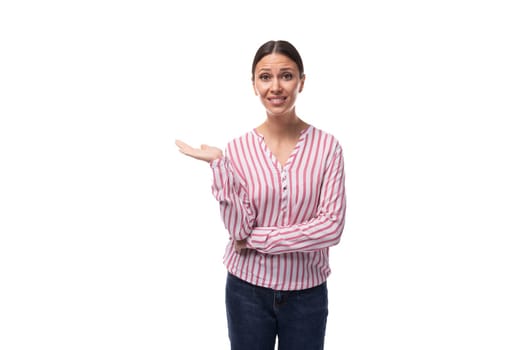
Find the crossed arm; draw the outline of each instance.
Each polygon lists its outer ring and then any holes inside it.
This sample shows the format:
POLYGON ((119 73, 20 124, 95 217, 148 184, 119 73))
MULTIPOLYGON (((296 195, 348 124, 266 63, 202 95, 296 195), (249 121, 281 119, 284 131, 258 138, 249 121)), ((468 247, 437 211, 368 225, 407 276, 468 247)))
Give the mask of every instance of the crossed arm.
POLYGON ((221 214, 225 225, 234 241, 234 248, 239 252, 243 249, 248 248, 270 254, 279 254, 297 251, 312 251, 328 247, 338 243, 344 227, 345 219, 346 202, 344 184, 344 167, 342 153, 339 147, 326 172, 324 184, 320 196, 320 200, 315 217, 307 222, 285 227, 255 227, 254 223, 256 215, 255 210, 251 207, 243 186, 232 172, 227 159, 223 159, 222 150, 212 146, 202 145, 200 149, 194 148, 177 139, 177 145, 182 153, 191 157, 208 162, 214 171, 214 181, 212 187, 213 194, 220 204, 221 214))

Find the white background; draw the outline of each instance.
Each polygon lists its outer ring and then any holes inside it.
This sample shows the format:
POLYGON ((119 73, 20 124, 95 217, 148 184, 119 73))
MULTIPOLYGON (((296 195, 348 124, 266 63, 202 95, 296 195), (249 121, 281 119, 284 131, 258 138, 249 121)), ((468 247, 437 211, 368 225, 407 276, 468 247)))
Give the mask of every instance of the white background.
POLYGON ((103 1, 2 1, 0 9, 0 349, 91 349, 228 349, 224 296, 225 271, 221 258, 228 238, 210 190, 211 173, 206 165, 179 154, 173 142, 177 137, 195 145, 205 142, 219 146, 262 122, 266 116, 250 85, 251 60, 257 48, 268 39, 290 40, 303 55, 307 80, 296 106, 299 115, 306 121, 334 134, 344 144, 348 199, 347 225, 341 243, 331 250, 330 307, 326 349, 440 349, 525 349, 525 184, 524 100, 525 94, 525 14, 516 1, 320 1, 314 2, 258 1, 103 1))

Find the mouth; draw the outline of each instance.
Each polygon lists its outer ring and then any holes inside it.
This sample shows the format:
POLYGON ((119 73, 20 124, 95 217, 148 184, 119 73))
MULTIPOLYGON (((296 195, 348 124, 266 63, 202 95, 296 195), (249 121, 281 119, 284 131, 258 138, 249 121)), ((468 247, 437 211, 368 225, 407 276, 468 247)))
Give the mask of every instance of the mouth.
POLYGON ((280 96, 278 97, 272 97, 268 98, 268 101, 274 106, 279 106, 285 103, 286 99, 286 97, 280 96))

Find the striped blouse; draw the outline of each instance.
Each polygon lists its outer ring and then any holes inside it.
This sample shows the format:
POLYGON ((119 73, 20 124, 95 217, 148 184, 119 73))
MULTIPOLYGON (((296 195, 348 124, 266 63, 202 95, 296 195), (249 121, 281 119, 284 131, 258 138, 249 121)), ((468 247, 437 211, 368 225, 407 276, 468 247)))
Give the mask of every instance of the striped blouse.
POLYGON ((300 138, 284 166, 277 159, 268 148, 262 135, 254 129, 228 143, 223 157, 210 163, 213 174, 212 193, 219 203, 221 216, 230 237, 224 256, 224 264, 230 273, 252 284, 277 290, 298 290, 314 287, 324 282, 330 274, 329 257, 329 247, 338 244, 344 228, 346 205, 344 161, 342 149, 335 137, 310 125, 301 133, 300 138), (238 253, 234 249, 234 240, 247 240, 247 248, 238 253))

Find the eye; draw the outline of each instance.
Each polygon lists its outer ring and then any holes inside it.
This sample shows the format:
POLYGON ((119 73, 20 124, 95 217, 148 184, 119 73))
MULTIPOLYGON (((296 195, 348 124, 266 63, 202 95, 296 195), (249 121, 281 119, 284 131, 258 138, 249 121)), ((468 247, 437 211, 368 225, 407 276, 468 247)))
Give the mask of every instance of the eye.
POLYGON ((271 78, 270 74, 266 73, 263 73, 259 75, 259 79, 263 81, 269 81, 271 78))
POLYGON ((293 78, 293 74, 289 72, 286 72, 282 74, 282 78, 287 81, 292 80, 293 78))

